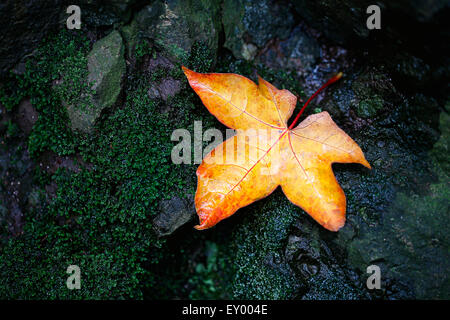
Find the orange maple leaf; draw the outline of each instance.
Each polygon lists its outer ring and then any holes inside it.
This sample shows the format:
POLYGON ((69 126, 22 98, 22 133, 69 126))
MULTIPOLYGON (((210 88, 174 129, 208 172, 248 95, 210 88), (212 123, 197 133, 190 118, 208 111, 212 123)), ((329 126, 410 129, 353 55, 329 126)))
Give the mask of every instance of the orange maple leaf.
POLYGON ((325 87, 340 78, 341 74, 332 78, 309 99, 289 128, 287 123, 296 105, 297 99, 289 90, 279 90, 260 77, 258 86, 252 81, 240 75, 215 73, 201 74, 182 67, 193 90, 197 93, 208 110, 223 124, 236 130, 237 134, 222 143, 206 156, 197 170, 198 183, 195 199, 195 206, 201 223, 194 228, 201 230, 209 228, 233 214, 239 209, 269 195, 279 186, 290 201, 301 208, 328 230, 337 231, 345 224, 346 198, 332 171, 331 163, 358 163, 371 168, 359 146, 342 130, 336 125, 327 112, 323 112, 309 116, 296 127, 294 127, 307 104, 325 87))

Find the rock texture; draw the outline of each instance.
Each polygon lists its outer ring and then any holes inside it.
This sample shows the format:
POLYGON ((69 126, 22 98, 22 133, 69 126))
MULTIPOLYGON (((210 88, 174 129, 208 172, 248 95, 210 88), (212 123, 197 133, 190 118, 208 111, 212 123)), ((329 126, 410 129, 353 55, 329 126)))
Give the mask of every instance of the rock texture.
POLYGON ((193 201, 193 199, 183 199, 176 197, 169 200, 164 200, 160 202, 159 208, 160 212, 153 221, 153 224, 159 236, 166 236, 170 235, 176 231, 176 230, 190 221, 196 216, 193 201))
POLYGON ((216 0, 211 1, 191 0, 187 2, 175 0, 168 1, 156 1, 151 4, 146 6, 136 14, 136 20, 143 36, 154 40, 158 46, 168 54, 172 58, 176 60, 185 60, 195 42, 203 42, 215 53, 218 48, 218 43, 220 27, 220 2, 216 0))
POLYGON ((256 55, 258 48, 262 48, 270 39, 277 38, 286 38, 294 23, 294 18, 288 7, 279 4, 269 0, 247 1, 225 0, 223 6, 223 16, 222 18, 226 40, 224 46, 232 51, 235 56, 240 59, 252 60, 256 55))
POLYGON ((63 1, 56 0, 44 1, 19 1, 3 1, 0 5, 0 21, 2 21, 2 31, 0 35, 0 77, 5 77, 11 68, 21 60, 26 55, 31 53, 45 36, 49 32, 58 28, 59 15, 62 10, 62 5, 63 1))
POLYGON ((81 107, 74 104, 67 104, 68 115, 71 121, 72 129, 84 132, 91 132, 93 128, 94 123, 104 109, 112 106, 116 101, 121 90, 121 81, 126 69, 124 57, 124 45, 121 37, 118 31, 113 31, 112 33, 96 42, 88 56, 88 81, 93 91, 92 102, 90 106, 81 107))

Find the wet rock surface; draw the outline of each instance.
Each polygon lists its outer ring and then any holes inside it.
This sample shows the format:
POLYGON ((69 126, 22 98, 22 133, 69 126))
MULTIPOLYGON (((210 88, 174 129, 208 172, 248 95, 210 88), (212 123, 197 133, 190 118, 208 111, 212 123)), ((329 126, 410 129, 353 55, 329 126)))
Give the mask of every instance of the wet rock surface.
POLYGON ((255 57, 258 49, 264 47, 269 40, 276 38, 285 38, 294 24, 294 18, 288 6, 279 4, 274 1, 261 0, 255 1, 245 1, 225 0, 223 6, 223 18, 222 18, 226 40, 224 46, 232 51, 237 58, 251 60, 255 57))
POLYGON ((216 52, 218 48, 218 43, 220 27, 220 4, 218 0, 210 1, 191 1, 188 6, 182 1, 156 1, 145 7, 136 14, 136 19, 141 35, 150 39, 154 40, 156 44, 174 60, 183 60, 188 56, 195 42, 202 42, 206 44, 211 51, 216 52))
MULTIPOLYGON (((441 137, 434 145, 429 158, 431 170, 437 176, 437 180, 429 184, 429 190, 424 194, 416 194, 405 191, 398 192, 384 215, 380 224, 375 227, 373 231, 367 231, 367 226, 361 226, 360 235, 349 244, 349 259, 354 266, 361 266, 371 263, 379 263, 385 275, 391 279, 396 279, 401 283, 406 283, 411 291, 410 296, 422 299, 429 298, 448 299, 449 287, 447 277, 443 274, 450 268, 448 247, 449 241, 447 230, 442 227, 449 218, 450 207, 449 192, 450 181, 448 171, 445 167, 446 160, 440 163, 436 161, 436 154, 448 145, 448 124, 449 118, 448 114, 442 113, 440 119, 441 137)), ((390 297, 395 297, 395 293, 384 293, 390 297)))
MULTIPOLYGON (((447 270, 449 270, 445 236, 435 229, 448 218, 449 204, 447 199, 448 179, 442 172, 436 174, 431 148, 438 140, 443 130, 439 128, 439 116, 446 99, 437 100, 428 90, 430 75, 439 72, 439 67, 433 69, 431 61, 411 56, 407 49, 394 52, 377 52, 375 57, 365 60, 364 53, 350 47, 329 45, 320 34, 306 26, 295 27, 287 39, 276 39, 254 56, 265 66, 276 69, 293 69, 304 81, 306 95, 312 94, 333 72, 343 71, 345 75, 343 81, 317 99, 310 108, 310 114, 316 105, 320 111, 328 111, 338 125, 342 128, 361 146, 373 168, 371 172, 354 165, 333 165, 334 171, 347 196, 347 224, 335 236, 322 230, 307 217, 300 217, 284 239, 287 243, 279 260, 288 262, 289 277, 279 276, 289 289, 284 291, 284 298, 319 299, 379 299, 446 298, 449 292, 447 270), (372 264, 379 265, 383 273, 381 290, 368 290, 366 286, 366 268, 372 264), (441 176, 445 183, 433 184, 437 176, 441 176), (413 82, 416 91, 412 93, 409 85, 413 82), (308 49, 301 48, 301 44, 309 45, 308 49), (392 61, 380 62, 381 58, 392 61)), ((260 289, 241 296, 245 298, 268 298, 267 291, 260 289)), ((255 270, 237 261, 241 275, 254 276, 255 270)), ((367 29, 359 31, 351 29, 363 38, 368 37, 367 29)), ((276 273, 277 267, 270 265, 265 267, 276 273)), ((274 289, 272 297, 281 298, 274 289)), ((278 249, 269 254, 280 254, 278 249)))
POLYGON ((63 1, 54 0, 52 1, 6 1, 0 4, 0 18, 3 23, 4 28, 0 36, 0 67, 1 77, 6 76, 10 69, 14 67, 19 62, 23 56, 31 53, 38 45, 41 40, 53 29, 57 28, 59 13, 62 11, 63 1), (39 17, 45 17, 45 19, 39 19, 39 17))
POLYGON ((83 11, 83 23, 86 23, 89 27, 94 28, 108 27, 121 22, 127 23, 130 19, 132 15, 132 7, 137 5, 138 1, 136 0, 117 0, 109 1, 103 5, 99 7, 96 3, 89 0, 81 0, 77 4, 83 11))
POLYGON ((258 59, 262 63, 268 67, 276 69, 287 69, 299 73, 299 75, 304 75, 312 71, 312 68, 321 56, 321 49, 316 39, 304 31, 300 26, 296 26, 291 32, 288 38, 284 40, 278 40, 273 42, 268 45, 267 49, 262 52, 258 59))
MULTIPOLYGON (((362 1, 347 0, 343 1, 333 1, 311 2, 303 0, 294 0, 293 5, 296 12, 312 26, 325 33, 328 38, 341 43, 358 39, 367 39, 372 37, 366 26, 366 22, 368 15, 365 10, 374 3, 366 0, 362 1)), ((427 0, 407 1, 378 1, 377 4, 381 9, 383 13, 383 26, 388 30, 382 36, 392 37, 401 36, 403 41, 414 37, 414 33, 403 25, 405 22, 409 22, 410 26, 414 26, 414 31, 420 27, 422 23, 428 23, 437 18, 444 18, 445 11, 448 6, 448 2, 440 0, 426 1, 427 0)))

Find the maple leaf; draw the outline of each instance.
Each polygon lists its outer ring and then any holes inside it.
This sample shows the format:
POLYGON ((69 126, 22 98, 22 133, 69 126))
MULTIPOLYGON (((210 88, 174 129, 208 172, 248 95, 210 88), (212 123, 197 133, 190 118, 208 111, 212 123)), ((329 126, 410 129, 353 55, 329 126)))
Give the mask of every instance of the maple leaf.
POLYGON ((219 145, 205 157, 197 170, 198 183, 195 198, 195 205, 201 224, 194 227, 199 230, 210 228, 222 220, 234 214, 237 210, 269 195, 279 186, 290 201, 300 207, 325 228, 335 232, 345 224, 346 198, 332 171, 332 163, 358 163, 371 168, 359 146, 342 130, 336 125, 327 112, 311 115, 294 128, 305 107, 323 88, 340 78, 341 74, 331 79, 310 98, 288 128, 288 122, 296 105, 297 99, 289 90, 279 90, 259 76, 258 85, 241 75, 215 73, 201 74, 182 67, 192 89, 197 93, 208 110, 223 124, 236 130, 237 134, 219 145))

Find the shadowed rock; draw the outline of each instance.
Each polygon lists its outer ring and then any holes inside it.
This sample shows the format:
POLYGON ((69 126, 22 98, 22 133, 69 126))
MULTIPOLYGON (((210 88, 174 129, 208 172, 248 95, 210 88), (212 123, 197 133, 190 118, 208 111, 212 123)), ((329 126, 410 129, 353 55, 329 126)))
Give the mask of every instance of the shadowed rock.
POLYGON ((153 221, 154 228, 159 236, 169 236, 179 228, 190 221, 195 217, 196 213, 194 205, 193 199, 183 199, 176 197, 169 200, 164 200, 160 202, 159 208, 160 212, 153 221))

